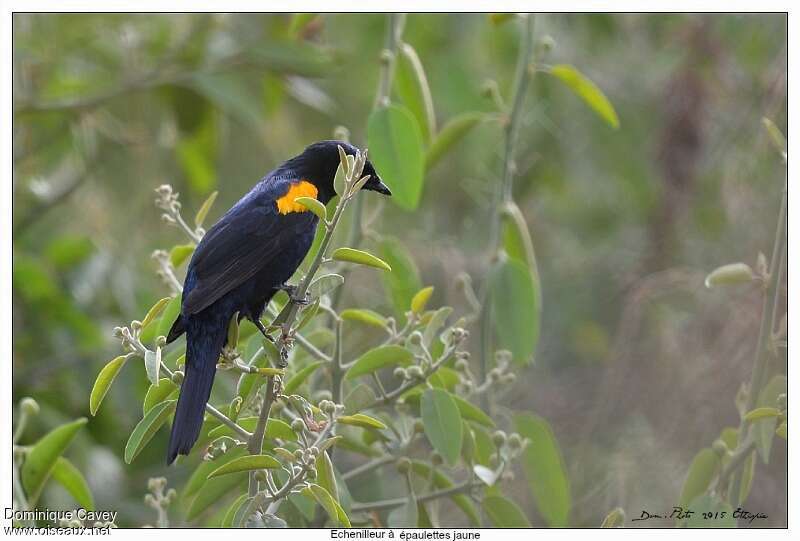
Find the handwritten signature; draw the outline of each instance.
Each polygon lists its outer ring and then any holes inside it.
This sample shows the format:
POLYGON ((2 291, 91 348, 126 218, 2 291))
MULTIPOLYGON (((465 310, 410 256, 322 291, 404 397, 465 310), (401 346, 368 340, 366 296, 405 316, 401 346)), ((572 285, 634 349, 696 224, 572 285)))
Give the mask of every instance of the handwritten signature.
MULTIPOLYGON (((640 521, 644 521, 652 519, 664 519, 685 520, 690 518, 696 514, 696 511, 678 506, 675 506, 670 513, 658 514, 643 510, 638 518, 633 518, 631 522, 640 521)), ((741 519, 752 523, 755 519, 764 519, 769 518, 767 514, 758 512, 754 513, 745 510, 741 508, 738 508, 731 513, 734 519, 741 519)), ((700 513, 703 519, 710 520, 726 519, 728 515, 728 511, 709 511, 700 513)))

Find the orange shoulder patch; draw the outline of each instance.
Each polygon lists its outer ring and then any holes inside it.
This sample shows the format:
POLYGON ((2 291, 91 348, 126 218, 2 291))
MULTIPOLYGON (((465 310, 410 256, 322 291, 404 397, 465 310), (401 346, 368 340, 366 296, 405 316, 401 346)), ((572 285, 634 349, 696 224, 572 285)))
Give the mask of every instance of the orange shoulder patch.
POLYGON ((306 180, 302 180, 291 184, 285 195, 277 199, 276 202, 279 213, 285 215, 292 212, 306 212, 308 209, 302 205, 295 202, 295 199, 301 197, 310 197, 316 199, 318 191, 316 186, 306 180))

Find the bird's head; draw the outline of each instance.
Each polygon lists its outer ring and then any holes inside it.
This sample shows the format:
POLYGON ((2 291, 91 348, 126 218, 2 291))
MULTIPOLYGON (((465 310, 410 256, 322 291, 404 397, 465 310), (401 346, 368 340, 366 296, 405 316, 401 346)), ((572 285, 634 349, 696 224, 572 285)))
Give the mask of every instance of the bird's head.
MULTIPOLYGON (((319 191, 319 199, 326 204, 336 193, 334 187, 334 179, 340 160, 337 146, 341 146, 347 155, 355 155, 358 150, 355 146, 342 141, 326 140, 311 144, 299 155, 285 163, 294 173, 312 182, 319 191)), ((392 191, 382 182, 371 161, 367 160, 362 174, 371 176, 362 189, 375 191, 382 194, 390 196, 392 191)))

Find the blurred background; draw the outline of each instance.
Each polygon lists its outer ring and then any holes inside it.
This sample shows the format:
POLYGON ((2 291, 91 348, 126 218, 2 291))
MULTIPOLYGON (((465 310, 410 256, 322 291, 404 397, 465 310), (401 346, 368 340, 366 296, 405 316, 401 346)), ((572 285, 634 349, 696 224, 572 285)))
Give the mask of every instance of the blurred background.
MULTIPOLYGON (((610 509, 621 505, 632 518, 644 510, 665 510, 677 503, 685 473, 695 453, 740 421, 734 400, 741 383, 749 380, 761 314, 758 285, 706 290, 702 279, 714 267, 739 260, 755 266, 759 251, 770 254, 785 171, 760 124, 764 116, 786 130, 786 19, 785 15, 553 14, 536 17, 537 36, 552 35, 551 63, 574 64, 604 91, 620 115, 620 129, 612 130, 561 85, 538 75, 532 83, 521 128, 515 196, 533 235, 542 285, 544 319, 535 364, 517 372, 517 384, 502 401, 516 410, 532 409, 549 421, 561 446, 572 486, 572 526, 597 526, 610 509)), ((54 425, 88 413, 88 395, 98 370, 120 350, 111 329, 141 317, 168 289, 155 273, 152 251, 186 241, 181 232, 160 222, 153 189, 172 183, 190 217, 214 189, 220 193, 208 223, 215 220, 268 171, 315 140, 331 138, 337 125, 348 128, 352 143, 366 147, 366 124, 375 96, 387 16, 379 14, 322 15, 295 29, 290 15, 48 15, 14 15, 13 342, 13 397, 34 396, 43 408, 25 439, 32 441, 54 425)), ((426 175, 421 204, 414 213, 367 195, 371 228, 399 239, 413 255, 423 284, 436 286, 433 303, 469 309, 452 278, 464 270, 479 284, 485 278, 490 200, 502 163, 502 129, 498 122, 481 122, 426 175)), ((494 24, 487 15, 410 15, 403 38, 417 50, 429 79, 438 125, 462 112, 493 110, 481 88, 491 78, 508 100, 520 35, 517 23, 494 24)), ((131 363, 68 455, 87 477, 100 508, 118 507, 122 526, 152 522, 152 511, 142 504, 148 476, 163 475, 164 433, 129 466, 120 458, 128 435, 139 418, 147 383, 141 363, 131 363)), ((786 444, 776 439, 769 466, 759 463, 746 509, 770 515, 755 526, 787 526, 786 444)), ((386 293, 367 270, 352 273, 343 303, 392 313, 386 293)), ((510 492, 537 525, 536 511, 519 472, 510 492)), ((44 497, 52 506, 69 505, 68 495, 55 485, 44 497)), ((174 468, 166 474, 176 487, 186 473, 174 468)), ((785 372, 784 358, 772 370, 785 372)))

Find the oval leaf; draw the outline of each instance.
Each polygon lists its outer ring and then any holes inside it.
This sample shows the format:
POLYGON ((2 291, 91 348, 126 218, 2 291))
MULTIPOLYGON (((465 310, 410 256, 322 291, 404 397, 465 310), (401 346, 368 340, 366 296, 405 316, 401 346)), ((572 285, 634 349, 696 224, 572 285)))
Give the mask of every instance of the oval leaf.
POLYGON ((143 403, 143 416, 147 414, 155 405, 166 400, 174 393, 178 390, 178 386, 168 378, 161 378, 156 385, 151 384, 145 396, 143 403))
POLYGON ((164 309, 171 299, 171 297, 166 297, 161 299, 150 309, 141 323, 142 328, 146 327, 160 315, 164 309))
POLYGON ((80 506, 87 510, 94 510, 94 502, 92 494, 87 482, 82 474, 70 461, 63 457, 59 457, 56 462, 52 472, 52 478, 66 489, 73 497, 80 506))
POLYGON ((462 139, 468 134, 470 130, 482 121, 487 116, 483 113, 475 112, 463 113, 453 118, 444 125, 440 132, 436 135, 426 153, 425 160, 425 168, 428 170, 435 166, 445 154, 449 151, 462 139))
POLYGON ((458 407, 452 397, 447 391, 440 389, 426 389, 423 394, 420 403, 421 414, 425 433, 435 450, 439 452, 448 464, 455 465, 460 454, 462 442, 462 421, 458 407))
POLYGON ((223 475, 247 471, 265 469, 281 468, 280 462, 273 457, 268 455, 248 455, 234 459, 211 472, 208 476, 209 479, 223 475))
POLYGON ((386 328, 386 318, 380 314, 371 310, 365 309, 346 309, 340 313, 340 317, 345 320, 351 321, 355 321, 374 326, 384 328, 386 328))
POLYGON ((716 475, 720 465, 720 458, 711 448, 703 448, 695 456, 688 470, 679 501, 680 507, 686 507, 693 500, 704 493, 708 488, 716 475))
POLYGON ((571 504, 570 488, 565 465, 555 436, 546 420, 533 414, 520 414, 515 417, 515 426, 519 434, 531 440, 531 444, 526 447, 523 453, 523 467, 530 490, 535 500, 540 514, 550 527, 567 527, 571 504))
POLYGON ((421 197, 424 174, 423 142, 417 122, 406 108, 396 105, 390 105, 375 110, 370 114, 367 131, 371 160, 382 179, 392 191, 392 200, 405 210, 415 210, 421 197))
POLYGON ((430 89, 422 64, 414 48, 406 42, 399 46, 399 53, 395 70, 395 90, 400 98, 417 120, 423 140, 427 144, 436 130, 434 107, 430 89))
POLYGON ((64 452, 73 440, 78 431, 88 421, 84 417, 75 421, 59 426, 48 433, 32 446, 24 461, 21 471, 21 480, 30 506, 34 505, 38 498, 45 483, 49 477, 58 459, 64 452))
POLYGON ((705 282, 705 286, 709 288, 721 285, 727 285, 751 282, 754 278, 754 274, 750 266, 744 263, 738 262, 719 267, 707 275, 705 282))
POLYGON ((354 363, 348 370, 344 379, 351 380, 361 376, 366 375, 388 366, 408 366, 413 360, 413 354, 405 348, 395 345, 381 346, 367 352, 357 359, 354 363))
POLYGON ((149 349, 145 351, 144 359, 144 363, 148 379, 153 384, 158 384, 159 379, 161 360, 161 349, 159 345, 155 351, 149 350, 149 349))
POLYGON ((490 282, 493 314, 499 347, 508 349, 512 352, 514 361, 519 364, 527 364, 532 361, 539 335, 539 309, 534 277, 527 267, 515 259, 506 258, 500 260, 493 268, 490 274, 490 282))
POLYGON ((757 408, 749 412, 745 415, 744 420, 750 422, 756 421, 761 419, 765 419, 774 418, 780 416, 780 412, 777 408, 767 407, 760 407, 762 408, 757 408))
POLYGON ((195 249, 195 245, 191 244, 175 245, 170 251, 170 261, 173 267, 177 268, 190 257, 193 253, 195 249))
POLYGON ((331 273, 331 274, 324 275, 317 278, 311 283, 308 289, 308 292, 311 298, 319 298, 335 289, 344 283, 344 277, 338 274, 331 273))
POLYGON ((174 411, 176 406, 177 400, 169 400, 160 403, 153 407, 138 423, 131 434, 126 445, 124 453, 124 459, 127 464, 130 464, 152 438, 158 430, 167 420, 174 411))
POLYGON ((351 527, 351 524, 346 514, 339 504, 331 495, 327 490, 320 486, 315 484, 311 484, 302 490, 301 493, 317 501, 327 513, 331 520, 343 527, 351 527))
POLYGON ((291 394, 310 376, 321 366, 327 363, 324 361, 317 361, 305 367, 299 371, 287 381, 284 387, 283 393, 287 395, 291 394))
POLYGON ((419 314, 423 312, 434 290, 434 286, 429 286, 418 291, 414 296, 411 301, 411 309, 415 314, 419 314))
POLYGON ((454 394, 451 396, 455 402, 458 408, 462 418, 476 422, 487 427, 494 427, 495 425, 494 421, 478 407, 454 394))
POLYGON ((397 320, 401 325, 405 323, 405 314, 414 295, 423 287, 420 278, 418 268, 406 247, 398 239, 391 237, 385 237, 380 244, 380 255, 392 267, 393 272, 381 274, 381 280, 392 301, 397 320))
POLYGON ((386 262, 375 256, 365 251, 345 247, 336 249, 332 255, 332 259, 341 261, 345 261, 373 267, 388 271, 393 270, 386 262))
POLYGON ((613 106, 603 93, 591 80, 586 77, 572 65, 554 65, 548 72, 554 76, 567 86, 591 108, 614 129, 619 128, 619 120, 616 112, 613 106))
POLYGON ((482 503, 485 511, 493 525, 500 528, 530 528, 531 525, 527 518, 520 508, 513 502, 501 496, 493 495, 483 499, 482 503))
POLYGON ((374 418, 364 414, 359 413, 354 415, 342 416, 337 419, 338 423, 366 428, 382 430, 388 428, 385 424, 374 418))
POLYGON ((201 206, 197 213, 195 217, 195 224, 198 228, 202 226, 208 213, 213 205, 217 197, 218 193, 217 191, 213 191, 208 197, 201 206))
POLYGON ((90 414, 94 416, 116 377, 125 363, 127 356, 123 355, 117 357, 105 365, 98 375, 93 386, 90 396, 90 414))
POLYGON ((327 214, 326 207, 318 200, 312 197, 298 197, 293 200, 298 203, 313 213, 321 220, 325 223, 327 220, 327 214))

